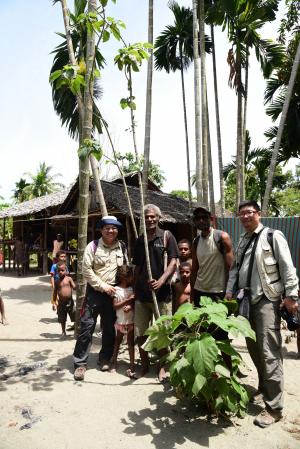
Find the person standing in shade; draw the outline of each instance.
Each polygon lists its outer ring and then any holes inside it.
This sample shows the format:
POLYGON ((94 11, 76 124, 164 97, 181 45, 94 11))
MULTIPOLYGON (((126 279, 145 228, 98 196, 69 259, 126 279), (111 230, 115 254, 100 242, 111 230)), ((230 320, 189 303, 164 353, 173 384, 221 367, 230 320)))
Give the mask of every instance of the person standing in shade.
MULTIPOLYGON (((176 240, 170 231, 165 231, 159 228, 158 224, 161 217, 161 212, 159 208, 153 204, 149 204, 144 207, 144 213, 146 225, 146 236, 148 244, 152 279, 149 279, 146 263, 145 249, 144 244, 144 234, 137 239, 134 249, 133 262, 135 266, 134 280, 135 306, 135 333, 136 339, 139 349, 142 365, 141 376, 145 375, 149 370, 149 361, 148 354, 142 347, 146 340, 145 332, 151 323, 154 315, 154 304, 152 298, 152 289, 154 290, 157 298, 160 314, 171 315, 172 311, 172 307, 171 288, 168 282, 172 276, 176 268, 176 260, 179 256, 176 240)), ((158 379, 163 382, 166 378, 165 366, 160 365, 158 369, 158 379)))
POLYGON ((254 419, 254 424, 264 428, 269 426, 282 418, 283 402, 283 382, 282 341, 280 331, 280 307, 284 306, 292 314, 296 314, 298 307, 298 280, 287 242, 282 232, 277 230, 271 231, 260 222, 261 215, 260 208, 256 201, 248 200, 239 204, 239 218, 246 232, 240 238, 235 257, 235 261, 230 271, 226 294, 226 298, 230 300, 236 293, 240 300, 246 289, 250 298, 250 323, 256 334, 256 340, 246 339, 248 350, 258 373, 258 391, 254 398, 254 402, 264 402, 266 408, 254 419), (249 268, 252 264, 251 277, 249 286, 249 268))
POLYGON ((55 240, 53 242, 53 249, 52 253, 53 263, 54 264, 58 262, 57 253, 61 250, 62 250, 64 243, 62 234, 57 234, 57 236, 55 240))
POLYGON ((116 314, 113 305, 113 299, 115 292, 117 268, 122 265, 127 263, 127 252, 124 243, 118 240, 118 231, 122 228, 122 224, 113 216, 104 216, 99 223, 99 227, 101 238, 93 241, 88 244, 85 250, 83 258, 83 276, 87 282, 86 299, 82 309, 80 332, 77 339, 73 355, 74 365, 75 370, 74 375, 74 380, 84 380, 90 347, 92 342, 92 337, 95 327, 98 315, 100 315, 102 326, 102 346, 100 350, 98 363, 103 371, 108 371, 110 366, 110 360, 113 354, 115 338, 115 330, 114 326, 116 318, 116 314))

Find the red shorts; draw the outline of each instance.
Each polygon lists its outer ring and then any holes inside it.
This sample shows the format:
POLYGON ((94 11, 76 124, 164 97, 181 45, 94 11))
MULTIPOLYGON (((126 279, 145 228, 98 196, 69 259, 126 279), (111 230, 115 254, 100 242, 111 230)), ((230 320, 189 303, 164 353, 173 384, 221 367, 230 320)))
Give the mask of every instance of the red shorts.
POLYGON ((129 332, 134 330, 134 325, 133 323, 127 324, 120 324, 116 323, 115 326, 116 331, 120 331, 123 334, 125 334, 129 332))

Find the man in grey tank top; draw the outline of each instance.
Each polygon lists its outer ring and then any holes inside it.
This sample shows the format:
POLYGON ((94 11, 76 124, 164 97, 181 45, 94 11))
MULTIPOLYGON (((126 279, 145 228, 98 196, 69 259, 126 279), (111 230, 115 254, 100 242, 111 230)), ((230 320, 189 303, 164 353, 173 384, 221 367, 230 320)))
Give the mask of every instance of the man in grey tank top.
POLYGON ((193 220, 196 227, 200 233, 195 239, 192 246, 192 269, 191 278, 192 298, 195 306, 199 307, 200 299, 201 296, 207 296, 215 300, 220 298, 223 299, 225 295, 228 274, 234 258, 233 254, 232 243, 230 237, 226 232, 218 230, 214 230, 211 224, 211 214, 209 210, 203 207, 197 207, 193 212, 193 220))

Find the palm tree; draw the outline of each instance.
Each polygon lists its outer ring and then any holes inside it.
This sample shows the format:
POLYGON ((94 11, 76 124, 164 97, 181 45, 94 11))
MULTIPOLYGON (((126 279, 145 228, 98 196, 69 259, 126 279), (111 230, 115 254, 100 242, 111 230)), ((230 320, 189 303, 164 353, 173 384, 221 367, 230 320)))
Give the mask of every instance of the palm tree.
POLYGON ((265 77, 269 77, 274 67, 278 66, 282 62, 283 56, 283 48, 269 40, 262 39, 257 31, 266 23, 275 19, 275 12, 278 7, 279 0, 239 0, 232 2, 225 0, 218 0, 214 4, 208 11, 208 22, 220 25, 227 29, 229 41, 232 45, 229 51, 227 60, 230 67, 229 84, 234 87, 237 93, 237 152, 236 157, 237 167, 236 190, 236 201, 237 205, 243 197, 244 189, 243 178, 243 98, 245 95, 245 89, 242 80, 242 70, 245 66, 248 49, 254 48, 256 56, 260 64, 265 77))
MULTIPOLYGON (((185 92, 184 71, 188 68, 194 57, 193 49, 194 45, 193 40, 193 11, 188 7, 181 6, 175 1, 171 1, 168 5, 174 16, 174 24, 166 27, 158 37, 155 42, 155 49, 154 53, 155 61, 155 67, 158 71, 164 69, 168 73, 180 70, 184 120, 186 150, 187 174, 189 200, 190 206, 192 200, 189 147, 188 126, 187 122, 186 101, 185 92)), ((211 47, 209 39, 206 35, 205 44, 205 48, 208 53, 211 47)))
POLYGON ((18 203, 24 202, 24 201, 28 200, 28 194, 24 189, 29 186, 29 184, 24 178, 20 178, 20 180, 19 181, 15 183, 15 188, 13 191, 13 199, 18 203))
MULTIPOLYGON (((269 200, 271 192, 273 180, 274 175, 280 146, 285 124, 289 110, 290 101, 294 92, 294 87, 297 76, 299 64, 300 64, 300 38, 299 41, 292 68, 288 85, 285 93, 285 97, 282 109, 278 131, 276 138, 271 160, 268 177, 263 203, 262 214, 266 215, 268 207, 269 200)), ((299 96, 298 101, 299 103, 299 96)), ((299 81, 299 75, 298 78, 299 81)), ((298 108, 299 111, 299 105, 298 108)), ((299 125, 299 119, 298 122, 299 125)))
MULTIPOLYGON (((144 157, 142 179, 144 196, 144 200, 147 201, 147 194, 148 178, 150 159, 150 149, 151 127, 151 120, 152 98, 152 88, 153 66, 153 53, 152 50, 147 64, 147 77, 146 100, 145 125, 144 150, 144 157)), ((148 43, 153 44, 153 0, 149 0, 148 7, 148 43)))
MULTIPOLYGON (((55 192, 61 188, 65 188, 63 184, 56 181, 56 178, 61 176, 61 174, 50 175, 52 168, 51 166, 47 166, 45 162, 40 163, 38 168, 36 174, 28 173, 23 173, 30 178, 31 182, 23 187, 23 193, 30 199, 39 197, 55 192)), ((21 177, 22 185, 24 180, 21 177)))

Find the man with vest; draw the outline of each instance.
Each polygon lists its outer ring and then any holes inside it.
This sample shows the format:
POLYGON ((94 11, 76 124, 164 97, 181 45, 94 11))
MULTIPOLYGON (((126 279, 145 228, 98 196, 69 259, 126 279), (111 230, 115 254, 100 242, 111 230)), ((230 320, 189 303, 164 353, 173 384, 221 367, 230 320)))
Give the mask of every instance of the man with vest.
MULTIPOLYGON (((148 354, 142 347, 146 340, 145 332, 151 323, 154 315, 154 306, 151 289, 155 291, 160 314, 172 314, 172 300, 170 294, 170 284, 168 283, 176 268, 176 261, 179 256, 176 240, 170 231, 165 231, 159 228, 158 224, 161 217, 161 210, 155 205, 149 204, 144 207, 144 212, 146 227, 146 236, 142 235, 138 238, 135 244, 133 258, 133 263, 135 266, 135 283, 134 287, 135 299, 135 334, 140 354, 142 367, 141 372, 141 376, 145 375, 149 370, 149 359, 148 354), (151 270, 153 279, 149 279, 146 263, 144 240, 145 236, 147 238, 151 270)), ((159 380, 163 382, 166 378, 165 368, 159 365, 158 374, 159 380)))
POLYGON ((191 295, 195 306, 199 307, 201 296, 207 296, 215 300, 224 298, 229 270, 233 261, 233 256, 232 243, 230 237, 226 232, 214 229, 211 225, 211 214, 209 210, 203 207, 197 207, 193 212, 193 220, 199 234, 194 240, 192 247, 191 295))
POLYGON ((280 308, 284 307, 292 314, 296 314, 298 306, 297 300, 298 296, 298 280, 287 242, 281 231, 273 230, 271 241, 268 237, 270 230, 264 227, 260 221, 261 215, 260 208, 256 201, 243 201, 239 206, 239 218, 246 232, 241 235, 236 252, 235 261, 230 271, 226 294, 227 299, 231 299, 235 295, 241 298, 245 289, 249 292, 250 302, 250 312, 249 317, 251 325, 256 334, 256 341, 246 339, 248 350, 258 373, 258 391, 254 398, 254 402, 264 401, 266 407, 254 420, 254 424, 263 428, 267 427, 282 418, 283 401, 283 369, 281 348, 282 342, 280 332, 280 308))
POLYGON ((109 363, 113 353, 115 334, 114 324, 116 318, 115 311, 113 307, 113 298, 115 291, 117 267, 122 265, 127 262, 127 257, 124 243, 118 240, 118 232, 122 225, 114 216, 104 216, 99 223, 101 238, 93 241, 88 244, 85 250, 83 258, 83 276, 87 283, 86 298, 82 311, 80 331, 74 350, 73 357, 75 370, 74 375, 74 380, 84 380, 89 351, 92 341, 92 337, 95 327, 98 315, 101 317, 102 329, 102 346, 99 355, 99 364, 103 372, 109 370, 109 363))

